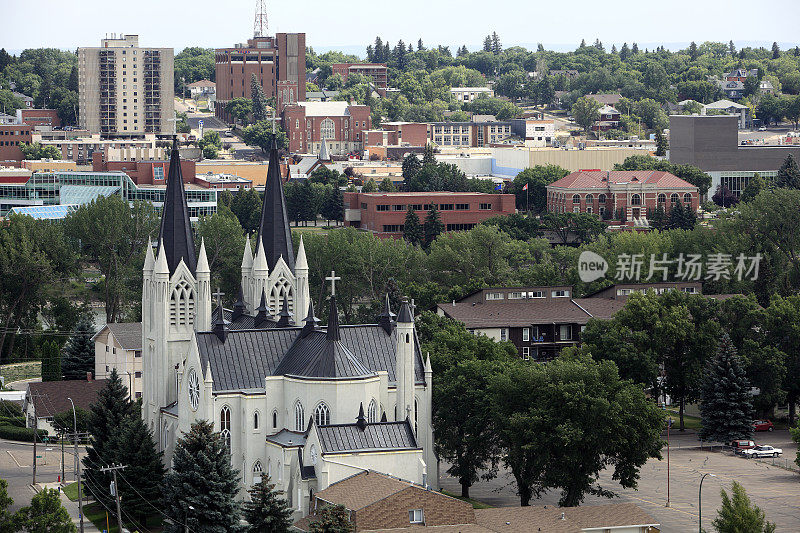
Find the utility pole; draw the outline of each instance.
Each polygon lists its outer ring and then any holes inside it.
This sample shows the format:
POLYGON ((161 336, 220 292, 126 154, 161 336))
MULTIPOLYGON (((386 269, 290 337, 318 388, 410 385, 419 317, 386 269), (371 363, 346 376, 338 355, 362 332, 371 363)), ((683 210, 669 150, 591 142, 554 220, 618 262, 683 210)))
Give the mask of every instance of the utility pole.
POLYGON ((32 485, 36 486, 37 461, 37 444, 38 422, 38 416, 34 411, 34 423, 33 446, 33 474, 32 485))
POLYGON ((84 533, 84 516, 82 506, 82 487, 81 480, 80 463, 78 453, 78 448, 77 441, 78 443, 77 421, 74 403, 72 399, 68 398, 72 405, 74 425, 74 451, 77 474, 77 479, 79 495, 79 508, 80 532, 84 533))
POLYGON ((123 528, 121 510, 119 493, 117 479, 117 470, 124 470, 128 465, 113 465, 111 466, 98 469, 102 472, 111 471, 113 476, 112 494, 116 500, 117 520, 119 531, 122 532, 123 528))
POLYGON ((64 440, 66 436, 66 431, 62 429, 61 436, 61 461, 62 471, 61 478, 62 484, 66 485, 65 473, 64 454, 64 440))

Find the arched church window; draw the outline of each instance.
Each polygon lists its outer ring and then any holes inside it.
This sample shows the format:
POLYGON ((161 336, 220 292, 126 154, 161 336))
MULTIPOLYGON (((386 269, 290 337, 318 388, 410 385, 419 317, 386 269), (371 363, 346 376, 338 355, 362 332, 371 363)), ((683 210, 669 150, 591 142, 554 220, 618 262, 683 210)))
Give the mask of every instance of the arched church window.
POLYGON ((418 434, 418 402, 416 398, 415 397, 414 404, 414 428, 415 434, 418 434))
POLYGON ((275 310, 275 312, 279 314, 283 308, 284 297, 288 297, 289 311, 294 314, 294 307, 293 288, 290 282, 286 279, 282 277, 274 285, 270 293, 270 307, 275 310))
POLYGON ((256 411, 253 416, 253 424, 254 430, 258 430, 259 428, 259 413, 260 412, 256 411))
POLYGON ((181 280, 175 287, 172 292, 170 300, 170 325, 175 326, 183 326, 192 325, 195 311, 195 302, 194 291, 189 283, 185 280, 181 280))
POLYGON ((273 411, 272 418, 272 425, 273 429, 277 429, 277 415, 278 417, 277 411, 273 411))
POLYGON ((316 408, 314 413, 315 421, 316 425, 330 425, 330 413, 329 409, 325 403, 321 402, 316 408))
POLYGON ((320 127, 320 134, 322 139, 333 140, 335 137, 335 125, 333 119, 327 118, 321 122, 320 127))
POLYGON ((302 404, 298 401, 295 406, 295 431, 304 431, 304 410, 302 404))
POLYGON ((231 425, 230 416, 231 418, 230 410, 228 406, 224 406, 221 410, 220 415, 220 423, 221 433, 224 439, 229 452, 230 454, 231 444, 231 430, 230 432, 231 425))
POLYGON ((257 484, 262 481, 263 469, 261 461, 257 460, 253 467, 253 484, 257 484))
POLYGON ((375 399, 372 399, 368 407, 367 414, 367 421, 370 423, 377 423, 377 405, 375 399))
POLYGON ((166 420, 163 425, 162 432, 162 450, 166 450, 168 446, 169 442, 169 438, 168 427, 166 420))

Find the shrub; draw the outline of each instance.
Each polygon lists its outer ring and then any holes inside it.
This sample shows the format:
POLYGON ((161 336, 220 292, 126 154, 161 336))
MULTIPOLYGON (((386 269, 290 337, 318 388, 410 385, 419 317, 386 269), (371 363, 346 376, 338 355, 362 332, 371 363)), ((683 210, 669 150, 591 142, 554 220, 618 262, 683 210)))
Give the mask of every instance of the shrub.
POLYGON ((0 426, 9 426, 20 427, 24 428, 26 424, 24 416, 0 416, 0 426))
POLYGON ((22 408, 18 403, 4 400, 0 400, 0 415, 5 416, 23 416, 22 408))
MULTIPOLYGON (((28 442, 33 442, 35 429, 14 426, 0 425, 0 439, 14 440, 28 442)), ((38 440, 47 435, 47 430, 36 430, 38 440)))

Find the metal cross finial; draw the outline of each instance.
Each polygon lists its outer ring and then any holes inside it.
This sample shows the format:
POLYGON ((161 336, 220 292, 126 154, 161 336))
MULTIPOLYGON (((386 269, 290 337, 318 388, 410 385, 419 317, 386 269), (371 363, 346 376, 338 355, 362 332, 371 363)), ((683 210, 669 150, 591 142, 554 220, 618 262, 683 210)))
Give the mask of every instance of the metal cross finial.
POLYGON ((331 296, 335 296, 335 282, 341 280, 341 277, 337 277, 334 270, 331 271, 331 276, 324 278, 327 280, 331 282, 331 296))
POLYGON ((226 293, 222 293, 219 287, 216 292, 211 295, 216 298, 217 302, 217 305, 221 306, 221 297, 226 293))
POLYGON ((410 309, 411 307, 412 316, 416 315, 415 314, 416 305, 415 304, 415 300, 412 298, 410 302, 410 309))

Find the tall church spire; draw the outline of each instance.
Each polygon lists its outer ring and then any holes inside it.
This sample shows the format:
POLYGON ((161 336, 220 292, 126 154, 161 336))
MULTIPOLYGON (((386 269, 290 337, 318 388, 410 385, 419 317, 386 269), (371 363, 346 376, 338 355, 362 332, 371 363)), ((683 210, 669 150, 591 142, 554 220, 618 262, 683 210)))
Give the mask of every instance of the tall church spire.
POLYGON ((270 153, 268 171, 264 194, 258 238, 263 245, 266 256, 268 268, 273 269, 282 255, 290 270, 294 271, 295 261, 290 229, 286 207, 286 203, 281 181, 280 162, 276 139, 273 143, 270 153))
POLYGON ((159 240, 163 245, 170 274, 174 272, 182 259, 193 275, 196 271, 196 256, 192 230, 184 190, 177 137, 173 137, 173 143, 161 223, 159 240))

